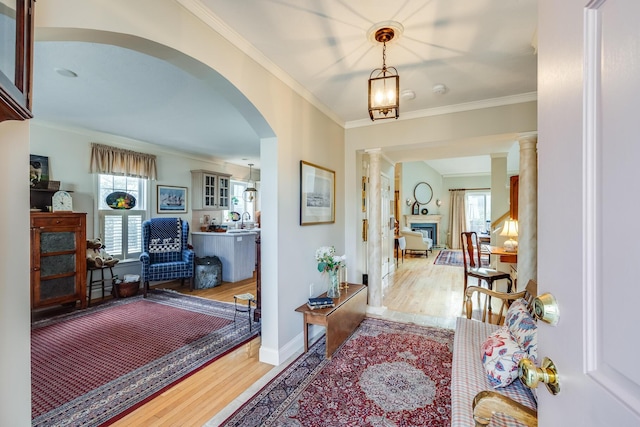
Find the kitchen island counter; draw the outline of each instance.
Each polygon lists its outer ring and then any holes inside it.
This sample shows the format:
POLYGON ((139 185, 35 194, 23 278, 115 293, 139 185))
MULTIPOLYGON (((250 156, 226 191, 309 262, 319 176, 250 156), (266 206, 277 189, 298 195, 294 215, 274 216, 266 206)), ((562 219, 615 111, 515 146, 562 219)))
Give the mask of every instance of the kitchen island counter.
POLYGON ((257 232, 250 230, 235 230, 231 233, 211 232, 192 232, 192 243, 196 257, 218 256, 222 263, 222 280, 226 282, 235 282, 251 278, 255 269, 256 261, 256 238, 257 232))

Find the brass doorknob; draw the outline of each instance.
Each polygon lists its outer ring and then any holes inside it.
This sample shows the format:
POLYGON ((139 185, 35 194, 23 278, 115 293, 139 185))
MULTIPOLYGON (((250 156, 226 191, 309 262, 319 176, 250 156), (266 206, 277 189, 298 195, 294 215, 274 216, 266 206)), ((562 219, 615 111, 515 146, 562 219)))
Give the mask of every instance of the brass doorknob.
POLYGON ((551 359, 545 357, 540 368, 537 368, 531 359, 522 359, 519 364, 518 374, 521 382, 531 389, 537 388, 539 382, 544 382, 548 389, 554 396, 560 392, 560 386, 558 380, 558 374, 556 366, 551 359))
POLYGON ((533 303, 533 313, 535 317, 553 326, 557 325, 560 316, 557 302, 554 296, 549 293, 545 293, 534 298, 533 303))

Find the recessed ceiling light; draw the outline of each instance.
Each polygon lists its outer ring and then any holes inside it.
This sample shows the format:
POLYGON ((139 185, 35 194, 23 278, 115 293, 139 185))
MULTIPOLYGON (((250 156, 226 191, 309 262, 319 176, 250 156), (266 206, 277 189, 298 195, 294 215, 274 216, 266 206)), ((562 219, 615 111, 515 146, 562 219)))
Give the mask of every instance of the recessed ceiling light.
POLYGON ((68 69, 62 68, 54 68, 55 71, 62 76, 72 78, 74 78, 78 76, 77 73, 74 72, 68 69))
POLYGON ((438 94, 445 94, 448 90, 448 88, 443 84, 435 84, 432 89, 433 93, 438 94))
POLYGON ((400 95, 403 100, 411 100, 415 99, 416 95, 414 91, 409 89, 405 90, 403 90, 400 95))

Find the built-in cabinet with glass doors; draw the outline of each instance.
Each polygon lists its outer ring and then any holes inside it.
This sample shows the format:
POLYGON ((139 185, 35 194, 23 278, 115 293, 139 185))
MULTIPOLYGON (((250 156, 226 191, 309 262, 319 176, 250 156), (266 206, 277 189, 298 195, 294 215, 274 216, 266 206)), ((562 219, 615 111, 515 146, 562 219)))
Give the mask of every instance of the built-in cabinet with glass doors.
POLYGON ((33 10, 34 0, 7 0, 0 2, 0 122, 7 120, 25 120, 33 117, 31 107, 33 32, 33 10))
POLYGON ((193 195, 192 210, 225 210, 229 209, 230 203, 230 181, 231 175, 218 173, 204 170, 192 170, 192 191, 193 195))

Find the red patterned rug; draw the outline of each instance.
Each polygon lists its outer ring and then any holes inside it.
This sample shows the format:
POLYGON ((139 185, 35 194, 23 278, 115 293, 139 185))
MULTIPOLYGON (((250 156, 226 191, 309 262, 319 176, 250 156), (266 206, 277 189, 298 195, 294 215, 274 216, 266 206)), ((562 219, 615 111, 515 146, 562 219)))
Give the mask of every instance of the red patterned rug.
MULTIPOLYGON (((441 250, 438 254, 434 262, 435 266, 436 265, 463 266, 463 255, 461 250, 441 250)), ((481 261, 483 266, 488 266, 488 259, 484 258, 481 261)))
POLYGON ((454 330, 426 327, 377 319, 366 318, 360 326, 329 360, 324 358, 324 337, 283 371, 224 422, 222 426, 264 427, 279 426, 420 426, 443 427, 451 424, 450 389, 453 336, 454 330))
POLYGON ((251 333, 246 317, 233 324, 234 305, 180 294, 176 292, 153 290, 145 300, 141 296, 118 300, 93 308, 33 323, 31 334, 32 402, 32 426, 74 425, 93 426, 106 425, 125 415, 171 386, 257 335, 260 325, 255 325, 251 333))

